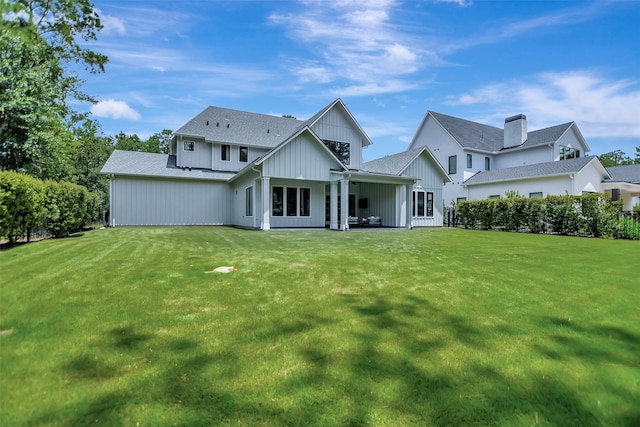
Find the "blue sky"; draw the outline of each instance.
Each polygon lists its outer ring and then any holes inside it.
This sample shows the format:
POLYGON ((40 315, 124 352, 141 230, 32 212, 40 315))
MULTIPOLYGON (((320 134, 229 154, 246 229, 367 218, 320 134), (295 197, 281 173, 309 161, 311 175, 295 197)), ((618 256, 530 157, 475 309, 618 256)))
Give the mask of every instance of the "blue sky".
POLYGON ((621 148, 631 157, 640 140, 640 1, 617 1, 319 0, 136 1, 94 0, 105 27, 89 46, 111 58, 104 74, 86 76, 85 91, 102 101, 90 109, 106 134, 135 133, 145 138, 164 129, 175 130, 209 105, 275 115, 289 114, 305 120, 338 97, 342 99, 374 143, 363 152, 366 161, 405 150, 428 109, 502 128, 505 117, 526 113, 530 131, 575 120, 595 155, 621 148))

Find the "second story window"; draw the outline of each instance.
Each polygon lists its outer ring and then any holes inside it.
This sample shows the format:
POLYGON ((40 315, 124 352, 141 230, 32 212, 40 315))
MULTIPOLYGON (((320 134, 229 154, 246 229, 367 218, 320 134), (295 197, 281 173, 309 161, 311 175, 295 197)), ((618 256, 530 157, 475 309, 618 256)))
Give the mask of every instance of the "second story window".
POLYGON ((230 145, 223 144, 222 146, 221 144, 221 160, 224 161, 230 161, 230 145))
POLYGON ((239 150, 239 161, 242 162, 248 162, 248 147, 243 147, 241 146, 239 150))
POLYGON ((195 143, 192 141, 184 141, 183 147, 184 151, 194 151, 195 147, 195 143))
POLYGON ((561 160, 565 160, 569 159, 578 158, 580 157, 580 150, 565 146, 560 145, 559 149, 560 159, 561 160))
POLYGON ((485 170, 488 171, 490 170, 490 159, 489 157, 485 157, 485 170))
POLYGON ((466 155, 467 161, 467 169, 471 169, 473 167, 472 164, 472 154, 468 154, 466 155))
POLYGON ((324 143, 331 152, 345 165, 350 165, 350 143, 328 140, 323 140, 324 143))
POLYGON ((456 174, 457 172, 457 157, 455 154, 454 156, 450 156, 448 160, 449 160, 449 166, 448 173, 451 174, 456 174))

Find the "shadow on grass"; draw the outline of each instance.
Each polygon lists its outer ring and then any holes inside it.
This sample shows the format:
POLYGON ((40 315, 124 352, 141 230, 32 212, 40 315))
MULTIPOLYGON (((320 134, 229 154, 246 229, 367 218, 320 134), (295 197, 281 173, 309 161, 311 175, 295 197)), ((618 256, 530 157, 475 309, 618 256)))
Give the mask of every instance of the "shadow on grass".
MULTIPOLYGON (((104 332, 103 351, 109 354, 124 354, 124 360, 142 360, 153 369, 154 375, 131 376, 132 380, 118 383, 118 390, 77 402, 62 411, 62 415, 50 413, 33 420, 34 424, 64 416, 63 424, 124 424, 131 421, 132 406, 159 405, 178 418, 180 425, 253 424, 296 425, 373 425, 393 419, 399 424, 444 425, 530 425, 539 423, 551 425, 632 425, 640 420, 640 410, 630 407, 602 421, 582 399, 576 390, 558 378, 529 373, 517 381, 467 354, 495 352, 486 337, 499 333, 506 339, 518 339, 518 333, 505 326, 484 327, 414 296, 388 298, 363 295, 344 295, 334 299, 336 309, 347 309, 349 325, 341 324, 341 319, 310 314, 302 318, 261 319, 250 325, 254 332, 249 340, 267 344, 279 341, 286 343, 288 353, 301 359, 300 368, 271 382, 266 392, 263 380, 248 378, 240 369, 250 363, 246 354, 240 357, 232 345, 217 353, 204 351, 197 341, 137 332, 133 325, 104 332), (338 340, 326 341, 326 335, 316 333, 335 326, 343 330, 344 342, 338 340), (148 358, 150 346, 164 353, 156 358, 148 358), (458 358, 451 348, 464 353, 458 358), (261 401, 255 397, 266 395, 270 397, 261 401)), ((620 356, 615 346, 608 348, 592 343, 591 338, 618 340, 625 348, 624 354, 640 354, 640 337, 634 332, 611 326, 579 326, 558 317, 534 318, 548 335, 545 346, 533 346, 532 351, 558 361, 578 357, 594 363, 619 363, 638 368, 638 360, 620 356)), ((63 365, 63 371, 74 381, 103 382, 125 377, 130 373, 97 355, 82 355, 63 365)), ((635 394, 611 382, 607 386, 611 394, 627 400, 635 394)), ((255 356, 256 363, 263 363, 268 356, 255 356)))

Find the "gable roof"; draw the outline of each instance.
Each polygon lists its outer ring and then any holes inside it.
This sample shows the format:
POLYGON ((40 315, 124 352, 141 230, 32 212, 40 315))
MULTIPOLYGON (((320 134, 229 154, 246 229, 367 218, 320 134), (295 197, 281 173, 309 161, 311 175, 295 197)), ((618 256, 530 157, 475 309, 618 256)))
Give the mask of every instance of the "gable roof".
POLYGON ((429 151, 427 147, 421 147, 408 150, 393 155, 389 155, 378 159, 363 163, 363 170, 374 173, 393 175, 401 175, 414 160, 424 153, 433 161, 442 175, 450 182, 450 178, 442 166, 429 151))
POLYGON ((290 135, 305 122, 295 119, 210 106, 204 110, 176 131, 173 134, 188 137, 198 137, 210 141, 268 148, 273 148, 290 135))
POLYGON ((362 140, 363 142, 362 147, 372 145, 372 142, 341 99, 337 97, 337 99, 328 105, 303 123, 310 128, 323 116, 338 104, 348 116, 361 134, 363 138, 362 140))
POLYGON ((213 171, 206 169, 184 169, 176 167, 176 157, 171 155, 163 154, 118 150, 114 150, 100 172, 106 174, 136 176, 159 177, 193 179, 220 180, 227 181, 236 174, 233 172, 223 172, 213 171))
POLYGON ((606 168, 611 178, 606 180, 606 182, 624 182, 636 184, 640 184, 640 164, 633 164, 631 165, 609 167, 606 168))
POLYGON ((571 122, 553 126, 533 131, 527 132, 527 140, 523 143, 514 147, 504 148, 504 129, 482 124, 459 118, 431 111, 428 111, 427 116, 432 116, 463 148, 498 154, 510 151, 516 149, 524 149, 554 143, 571 128, 573 127, 577 134, 579 140, 589 149, 575 122, 571 122))
POLYGON ((595 156, 587 156, 580 158, 527 165, 495 170, 478 172, 462 183, 465 185, 474 185, 505 181, 509 181, 574 174, 579 172, 587 165, 592 162, 596 162, 606 174, 606 170, 595 156))

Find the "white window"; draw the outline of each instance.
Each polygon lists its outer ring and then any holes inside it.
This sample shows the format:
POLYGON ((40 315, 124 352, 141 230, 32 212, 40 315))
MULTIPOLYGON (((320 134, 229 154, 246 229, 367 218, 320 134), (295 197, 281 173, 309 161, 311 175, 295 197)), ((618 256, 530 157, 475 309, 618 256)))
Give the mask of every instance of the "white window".
POLYGON ((193 152, 195 148, 195 143, 192 141, 184 141, 183 145, 184 149, 184 151, 189 151, 193 152))
POLYGON ((413 217, 433 217, 433 193, 420 190, 413 190, 413 217))

